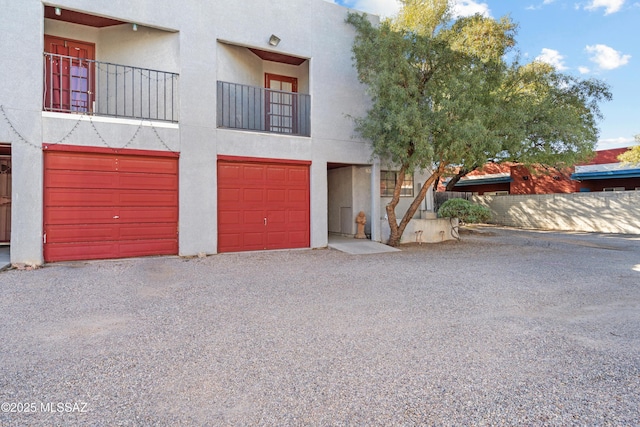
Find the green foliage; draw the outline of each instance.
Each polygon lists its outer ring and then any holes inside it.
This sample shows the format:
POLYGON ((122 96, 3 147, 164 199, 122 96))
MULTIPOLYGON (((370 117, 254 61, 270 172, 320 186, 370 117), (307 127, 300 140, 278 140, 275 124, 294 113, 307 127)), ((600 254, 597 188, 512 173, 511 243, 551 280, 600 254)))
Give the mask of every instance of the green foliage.
POLYGON ((465 199, 456 198, 445 201, 438 210, 438 216, 445 218, 458 218, 461 222, 469 224, 472 223, 485 223, 491 219, 491 213, 489 209, 483 206, 471 202, 465 199))
MULTIPOLYGON (((611 97, 607 86, 598 80, 582 80, 558 72, 547 64, 535 63, 523 65, 505 63, 504 56, 515 44, 515 25, 507 17, 497 21, 477 15, 459 19, 449 27, 443 26, 432 35, 419 32, 413 28, 399 28, 397 23, 385 21, 375 28, 365 15, 350 14, 346 20, 357 29, 357 34, 353 49, 355 63, 360 81, 367 85, 373 104, 366 117, 357 120, 358 130, 363 137, 372 141, 375 154, 398 165, 406 165, 408 171, 428 168, 439 162, 464 166, 483 164, 490 160, 520 162, 528 165, 538 163, 554 166, 571 165, 584 160, 592 154, 598 136, 597 119, 601 117, 598 103, 611 97)), ((416 3, 436 3, 423 0, 416 3)))
POLYGON ((433 35, 438 27, 444 22, 450 19, 451 15, 450 0, 400 0, 402 7, 396 19, 392 23, 395 29, 408 29, 417 33, 427 35, 433 35))
MULTIPOLYGON (((640 165, 640 145, 631 148, 627 151, 618 156, 618 160, 625 164, 633 164, 640 165)), ((640 135, 636 135, 635 140, 640 143, 640 135)))
MULTIPOLYGON (((612 98, 607 85, 597 80, 583 80, 560 73, 549 65, 535 62, 523 65, 516 60, 508 63, 505 59, 514 47, 517 26, 507 17, 496 20, 478 15, 459 19, 452 23, 448 0, 402 0, 403 8, 395 20, 385 20, 375 27, 366 15, 350 13, 346 19, 357 31, 352 49, 354 64, 360 81, 366 85, 372 104, 366 116, 356 119, 357 130, 363 138, 371 141, 374 155, 383 161, 398 165, 401 173, 411 173, 415 170, 432 170, 433 174, 423 185, 429 187, 450 164, 470 170, 489 161, 514 161, 526 165, 540 164, 555 167, 572 165, 591 156, 598 138, 597 121, 600 117, 599 102, 612 98)), ((397 241, 427 191, 420 191, 398 225, 394 209, 399 200, 399 189, 387 209, 392 234, 391 245, 397 241)))

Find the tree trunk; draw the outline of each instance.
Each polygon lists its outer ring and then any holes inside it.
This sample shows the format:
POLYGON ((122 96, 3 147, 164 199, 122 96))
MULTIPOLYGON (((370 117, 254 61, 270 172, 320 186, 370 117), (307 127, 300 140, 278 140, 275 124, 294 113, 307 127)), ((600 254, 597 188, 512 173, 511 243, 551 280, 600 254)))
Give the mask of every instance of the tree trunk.
POLYGON ((459 182, 461 178, 465 176, 469 173, 478 168, 475 166, 470 169, 465 168, 461 168, 456 175, 452 177, 450 181, 447 183, 445 191, 454 191, 454 189, 455 185, 459 182))
POLYGON ((399 243, 406 227, 415 214, 418 208, 424 199, 429 187, 440 177, 444 170, 445 164, 441 163, 425 182, 404 215, 400 223, 398 225, 395 209, 399 201, 401 187, 406 170, 404 165, 399 172, 394 191, 394 195, 391 202, 386 207, 387 215, 390 228, 390 236, 387 244, 395 248, 399 243))
POLYGON ((399 202, 402 185, 407 168, 407 166, 403 165, 397 175, 392 200, 386 206, 387 217, 390 228, 390 236, 387 244, 391 246, 397 246, 401 236, 398 233, 399 231, 395 209, 399 202))

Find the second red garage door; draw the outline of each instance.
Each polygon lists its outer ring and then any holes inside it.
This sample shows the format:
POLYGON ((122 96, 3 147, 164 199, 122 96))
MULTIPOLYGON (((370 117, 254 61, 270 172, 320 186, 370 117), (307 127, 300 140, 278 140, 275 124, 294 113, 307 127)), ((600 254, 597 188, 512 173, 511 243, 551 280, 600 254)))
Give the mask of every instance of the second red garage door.
POLYGON ((310 246, 310 221, 309 162, 288 163, 272 162, 265 160, 248 161, 244 159, 222 158, 218 162, 218 252, 228 252, 294 248, 305 248, 310 246))
POLYGON ((58 145, 44 146, 44 261, 115 258, 154 255, 170 255, 178 253, 178 153, 132 150, 119 150, 58 145))

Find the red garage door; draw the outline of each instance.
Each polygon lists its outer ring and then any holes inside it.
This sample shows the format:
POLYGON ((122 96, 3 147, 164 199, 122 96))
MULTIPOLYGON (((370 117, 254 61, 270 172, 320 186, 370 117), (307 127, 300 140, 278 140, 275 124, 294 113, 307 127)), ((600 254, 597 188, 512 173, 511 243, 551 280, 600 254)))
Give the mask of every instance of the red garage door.
POLYGON ((154 255, 169 255, 178 253, 178 154, 174 153, 136 150, 120 150, 58 145, 44 145, 44 261, 115 258, 154 255))
POLYGON ((294 248, 310 247, 310 236, 309 162, 290 163, 240 159, 224 158, 218 160, 218 252, 226 252, 294 248))

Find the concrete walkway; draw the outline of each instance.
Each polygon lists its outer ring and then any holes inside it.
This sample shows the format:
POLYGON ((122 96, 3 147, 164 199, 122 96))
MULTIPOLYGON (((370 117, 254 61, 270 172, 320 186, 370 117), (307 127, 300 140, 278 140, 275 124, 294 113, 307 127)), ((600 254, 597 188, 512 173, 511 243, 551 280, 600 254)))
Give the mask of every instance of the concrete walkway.
POLYGON ((1 271, 10 266, 10 247, 8 246, 0 246, 0 271, 1 271))
POLYGON ((350 254, 358 255, 361 254, 373 254, 391 252, 398 252, 400 250, 381 243, 365 239, 356 239, 352 237, 347 237, 336 235, 330 235, 328 244, 329 248, 335 249, 350 254))

